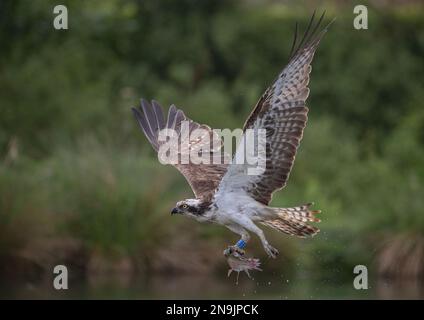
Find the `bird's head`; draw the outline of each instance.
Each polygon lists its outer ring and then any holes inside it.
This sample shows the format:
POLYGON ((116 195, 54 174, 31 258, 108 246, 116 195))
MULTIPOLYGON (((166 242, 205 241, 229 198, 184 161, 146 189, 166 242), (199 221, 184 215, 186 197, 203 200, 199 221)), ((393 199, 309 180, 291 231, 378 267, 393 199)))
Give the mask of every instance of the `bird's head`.
POLYGON ((198 199, 188 199, 181 201, 177 202, 175 207, 172 209, 171 213, 172 215, 176 214, 180 214, 195 218, 199 217, 200 216, 207 210, 208 206, 202 200, 198 199))

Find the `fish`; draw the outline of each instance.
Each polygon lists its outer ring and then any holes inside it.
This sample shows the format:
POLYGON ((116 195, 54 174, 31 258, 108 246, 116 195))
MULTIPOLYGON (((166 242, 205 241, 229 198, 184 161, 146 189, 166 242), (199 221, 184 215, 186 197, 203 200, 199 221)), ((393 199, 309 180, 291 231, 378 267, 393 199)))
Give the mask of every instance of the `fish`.
POLYGON ((241 271, 244 271, 247 275, 250 280, 251 276, 248 270, 252 270, 263 271, 260 267, 261 264, 259 259, 251 257, 246 257, 244 251, 240 249, 235 246, 231 246, 224 250, 224 255, 227 259, 228 264, 230 268, 228 271, 227 277, 229 277, 233 271, 237 272, 236 284, 238 284, 239 275, 241 271))

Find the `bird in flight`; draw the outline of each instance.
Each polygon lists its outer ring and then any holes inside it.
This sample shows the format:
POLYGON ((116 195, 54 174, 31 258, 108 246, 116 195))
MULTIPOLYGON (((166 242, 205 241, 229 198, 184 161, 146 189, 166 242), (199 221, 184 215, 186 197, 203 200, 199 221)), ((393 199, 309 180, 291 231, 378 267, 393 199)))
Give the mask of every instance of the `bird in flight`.
MULTIPOLYGON (((262 229, 256 223, 270 227, 286 234, 301 237, 314 236, 320 230, 308 223, 321 221, 315 216, 320 210, 311 210, 311 203, 289 208, 279 208, 269 206, 273 193, 285 187, 307 122, 308 109, 306 103, 309 92, 308 86, 312 60, 320 41, 330 25, 320 28, 325 13, 314 23, 315 11, 302 38, 298 40, 297 24, 288 64, 279 74, 273 83, 264 93, 245 122, 243 129, 243 138, 248 130, 265 130, 266 136, 264 151, 265 161, 264 170, 257 174, 247 174, 247 164, 238 164, 233 161, 212 161, 212 163, 181 163, 177 161, 173 164, 184 176, 194 192, 195 198, 178 201, 170 213, 182 215, 204 222, 212 222, 223 225, 241 237, 236 244, 227 248, 227 255, 232 252, 242 252, 250 238, 249 232, 257 234, 267 254, 275 259, 279 252, 268 242, 262 229)), ((186 117, 183 111, 171 105, 166 119, 160 106, 156 101, 148 102, 142 99, 140 108, 131 108, 145 136, 161 158, 160 148, 166 143, 160 137, 160 132, 168 130, 176 133, 180 146, 177 150, 179 159, 194 150, 208 150, 208 158, 224 160, 229 155, 222 152, 222 144, 206 149, 211 139, 216 140, 215 132, 209 127, 198 123, 186 117), (182 133, 183 123, 187 123, 189 134, 200 128, 208 134, 194 137, 182 133)), ((243 151, 239 144, 232 160, 243 151)))

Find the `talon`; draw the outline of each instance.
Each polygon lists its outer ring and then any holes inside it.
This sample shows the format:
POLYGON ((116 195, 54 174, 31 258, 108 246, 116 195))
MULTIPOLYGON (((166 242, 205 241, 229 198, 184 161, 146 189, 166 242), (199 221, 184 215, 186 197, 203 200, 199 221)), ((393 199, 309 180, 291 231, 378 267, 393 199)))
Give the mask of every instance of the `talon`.
POLYGON ((271 246, 272 245, 266 244, 268 245, 264 246, 265 250, 268 255, 269 256, 275 259, 279 253, 278 250, 271 246))

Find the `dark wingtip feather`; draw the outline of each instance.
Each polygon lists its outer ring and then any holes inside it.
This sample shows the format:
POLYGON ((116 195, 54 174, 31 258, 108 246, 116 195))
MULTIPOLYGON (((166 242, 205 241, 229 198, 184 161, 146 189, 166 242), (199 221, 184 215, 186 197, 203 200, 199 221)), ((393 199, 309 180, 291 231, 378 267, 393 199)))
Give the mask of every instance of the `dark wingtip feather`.
POLYGON ((145 116, 142 111, 143 110, 133 107, 131 109, 135 117, 138 122, 140 127, 148 140, 156 151, 158 147, 158 143, 156 138, 154 132, 152 132, 151 128, 147 121, 145 116))
POLYGON ((157 125, 159 130, 161 130, 165 128, 165 121, 162 108, 158 102, 154 100, 151 101, 151 102, 156 119, 157 125))
POLYGON ((298 31, 298 24, 296 21, 295 25, 295 29, 293 41, 289 56, 292 57, 293 55, 294 50, 296 46, 298 31))
POLYGON ((334 17, 325 27, 323 30, 328 31, 328 30, 332 24, 336 21, 336 17, 334 17))
POLYGON ((131 107, 131 110, 135 118, 141 127, 140 116, 141 118, 139 110, 137 108, 133 107, 131 107))
POLYGON ((302 47, 303 46, 305 41, 308 37, 309 32, 312 26, 313 22, 315 18, 316 12, 316 10, 314 10, 314 11, 306 29, 302 38, 296 50, 295 49, 294 55, 296 55, 302 47))
POLYGON ((158 125, 154 109, 147 100, 143 99, 141 99, 141 106, 142 108, 148 124, 149 125, 152 132, 154 134, 159 130, 158 125))
POLYGON ((321 16, 318 21, 313 30, 308 37, 306 41, 306 43, 309 43, 312 38, 313 38, 321 24, 325 15, 326 11, 324 10, 321 16))
POLYGON ((169 109, 168 112, 167 124, 166 127, 170 129, 174 129, 175 124, 174 121, 177 111, 177 109, 174 104, 172 104, 169 109))
MULTIPOLYGON (((291 50, 290 59, 291 60, 297 55, 304 49, 307 48, 312 47, 318 43, 331 25, 335 20, 335 18, 320 31, 318 32, 327 11, 324 10, 314 27, 312 28, 315 19, 316 11, 315 9, 311 18, 305 31, 301 41, 296 46, 295 42, 293 45, 295 48, 291 50)), ((296 29, 295 40, 297 37, 297 31, 296 29)))
POLYGON ((141 112, 138 108, 134 107, 131 108, 131 109, 133 113, 134 116, 139 123, 142 128, 142 123, 141 123, 143 116, 141 112))

